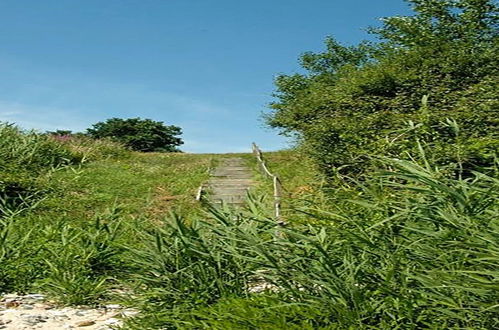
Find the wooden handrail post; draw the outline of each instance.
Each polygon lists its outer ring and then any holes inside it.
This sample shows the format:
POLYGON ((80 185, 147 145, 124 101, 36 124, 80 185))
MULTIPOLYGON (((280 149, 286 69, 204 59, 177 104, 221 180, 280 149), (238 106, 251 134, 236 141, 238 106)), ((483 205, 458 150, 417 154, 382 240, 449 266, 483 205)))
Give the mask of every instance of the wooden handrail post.
POLYGON ((285 221, 281 221, 281 206, 282 188, 282 184, 279 178, 274 174, 269 171, 263 159, 262 152, 258 146, 253 141, 252 145, 253 153, 255 154, 259 168, 267 178, 272 179, 273 188, 274 194, 273 193, 274 201, 274 214, 277 221, 279 225, 285 225, 285 221))

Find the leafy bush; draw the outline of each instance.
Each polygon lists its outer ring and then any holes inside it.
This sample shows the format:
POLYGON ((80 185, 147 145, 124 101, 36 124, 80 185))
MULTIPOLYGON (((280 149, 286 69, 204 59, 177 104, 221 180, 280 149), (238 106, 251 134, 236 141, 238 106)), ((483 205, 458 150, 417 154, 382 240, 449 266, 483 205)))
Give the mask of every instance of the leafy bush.
POLYGON ((89 136, 99 139, 104 138, 111 138, 124 144, 136 151, 151 152, 151 151, 162 152, 170 152, 179 151, 175 148, 184 143, 177 136, 182 133, 180 128, 176 126, 166 126, 161 122, 154 121, 149 119, 143 119, 137 118, 127 119, 111 118, 104 122, 97 123, 87 130, 89 136))
POLYGON ((460 126, 461 170, 454 166, 453 171, 470 171, 478 167, 485 168, 491 164, 499 148, 499 122, 496 115, 499 104, 496 97, 498 80, 497 5, 492 1, 447 0, 425 1, 409 0, 415 12, 414 16, 385 18, 382 28, 371 30, 382 39, 378 44, 363 44, 353 47, 342 46, 331 38, 326 39, 326 51, 319 53, 305 53, 300 61, 307 74, 281 75, 275 80, 277 101, 270 105, 273 111, 266 116, 269 125, 280 129, 285 134, 297 135, 324 172, 331 176, 338 172, 351 175, 363 174, 374 166, 369 160, 370 155, 384 155, 394 157, 405 157, 418 151, 415 143, 406 143, 408 135, 419 133, 419 140, 432 144, 436 151, 433 156, 450 169, 458 161, 449 157, 448 150, 454 142, 450 142, 455 136, 446 124, 446 118, 451 118, 460 126), (420 122, 425 126, 411 131, 405 130, 409 122, 420 122), (425 95, 430 96, 422 110, 420 100, 425 95), (486 149, 480 152, 477 145, 487 145, 486 149))

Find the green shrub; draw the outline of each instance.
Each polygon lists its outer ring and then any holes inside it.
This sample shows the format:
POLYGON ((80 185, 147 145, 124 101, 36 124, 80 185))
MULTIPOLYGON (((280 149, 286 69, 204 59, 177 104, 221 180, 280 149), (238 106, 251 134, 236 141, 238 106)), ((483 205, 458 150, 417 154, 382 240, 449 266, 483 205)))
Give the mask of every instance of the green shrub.
POLYGON ((136 118, 126 119, 112 118, 102 122, 97 123, 87 130, 88 136, 98 139, 109 138, 122 143, 132 149, 137 151, 148 152, 175 152, 179 150, 176 148, 184 143, 178 136, 182 134, 180 127, 171 125, 167 126, 160 122, 154 121, 150 119, 144 119, 136 118))
POLYGON ((449 167, 459 162, 463 168, 454 171, 470 171, 492 165, 498 150, 499 130, 497 91, 498 79, 497 5, 492 1, 445 0, 427 1, 409 0, 415 12, 414 16, 385 18, 383 26, 373 31, 382 41, 371 45, 361 44, 355 47, 343 47, 329 37, 326 41, 326 51, 318 53, 306 53, 300 58, 306 73, 302 75, 281 75, 276 80, 276 101, 271 104, 272 112, 266 115, 268 125, 279 129, 285 134, 296 135, 324 172, 330 176, 340 173, 356 176, 367 172, 375 166, 369 161, 371 154, 402 158, 417 153, 417 145, 408 141, 408 133, 418 133, 420 141, 432 144, 435 149, 433 156, 442 165, 449 167), (452 118, 460 128, 461 160, 450 157, 448 150, 453 143, 454 136, 445 124, 446 118, 452 118), (419 129, 409 132, 405 129, 410 121, 425 124, 419 129), (421 111, 420 100, 425 95, 429 96, 425 111, 421 111), (486 149, 480 152, 477 145, 487 145, 486 149))

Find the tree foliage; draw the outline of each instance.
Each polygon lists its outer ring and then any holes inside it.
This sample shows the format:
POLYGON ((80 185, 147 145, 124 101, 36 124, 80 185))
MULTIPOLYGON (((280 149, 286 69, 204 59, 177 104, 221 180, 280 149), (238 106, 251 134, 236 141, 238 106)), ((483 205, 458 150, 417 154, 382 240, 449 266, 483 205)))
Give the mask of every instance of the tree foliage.
POLYGON ((343 46, 330 37, 326 39, 326 51, 318 53, 305 52, 301 57, 301 66, 306 70, 306 74, 281 75, 276 78, 276 101, 270 105, 272 111, 266 115, 267 124, 281 130, 282 134, 296 135, 315 158, 324 171, 330 174, 342 171, 350 174, 361 172, 370 165, 365 156, 385 154, 400 157, 414 152, 417 146, 410 137, 417 137, 418 141, 431 145, 435 151, 435 161, 441 166, 447 166, 452 171, 458 168, 471 170, 477 166, 484 167, 493 162, 499 146, 498 127, 498 103, 496 93, 498 82, 498 8, 492 0, 410 0, 415 15, 384 18, 382 28, 370 30, 381 39, 375 44, 362 43, 356 46, 343 46), (448 122, 455 122, 460 132, 451 129, 448 122), (420 99, 426 95, 423 107, 420 99))
POLYGON ((134 118, 128 119, 111 118, 103 122, 96 123, 91 128, 87 129, 87 134, 94 138, 111 138, 125 144, 133 150, 145 152, 175 152, 179 150, 176 148, 184 143, 178 136, 182 134, 181 128, 173 125, 168 126, 163 123, 149 119, 134 118))

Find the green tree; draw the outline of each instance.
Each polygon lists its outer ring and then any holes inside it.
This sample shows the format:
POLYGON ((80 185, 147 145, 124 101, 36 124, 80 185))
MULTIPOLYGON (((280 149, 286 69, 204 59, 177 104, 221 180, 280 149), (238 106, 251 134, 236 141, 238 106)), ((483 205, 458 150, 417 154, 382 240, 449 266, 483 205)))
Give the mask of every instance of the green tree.
POLYGON ((370 30, 381 39, 375 44, 362 43, 356 46, 342 46, 331 37, 327 38, 325 51, 317 53, 306 52, 301 57, 301 66, 307 71, 303 74, 281 75, 276 78, 276 101, 270 105, 272 111, 265 116, 270 127, 279 128, 283 134, 298 136, 300 141, 314 157, 325 172, 334 174, 338 169, 349 174, 361 172, 369 165, 366 155, 386 155, 403 157, 408 153, 417 153, 417 145, 409 143, 409 136, 419 134, 419 141, 433 145, 439 165, 452 166, 459 161, 464 163, 464 169, 490 165, 499 146, 498 127, 499 104, 497 100, 499 39, 498 34, 498 7, 493 0, 409 0, 415 14, 411 16, 397 16, 384 19, 382 27, 370 30), (452 118, 461 129, 459 139, 463 145, 458 160, 452 150, 456 138, 450 130, 445 118, 452 118), (430 95, 423 112, 421 108, 421 97, 430 95), (410 122, 425 125, 407 130, 410 122))
POLYGON ((175 152, 180 151, 176 148, 184 143, 178 136, 182 134, 181 128, 173 125, 167 126, 162 122, 154 121, 150 119, 133 118, 127 119, 112 118, 103 122, 99 122, 95 124, 87 130, 87 134, 94 138, 110 138, 123 143, 132 149, 137 151, 148 152, 175 152))

